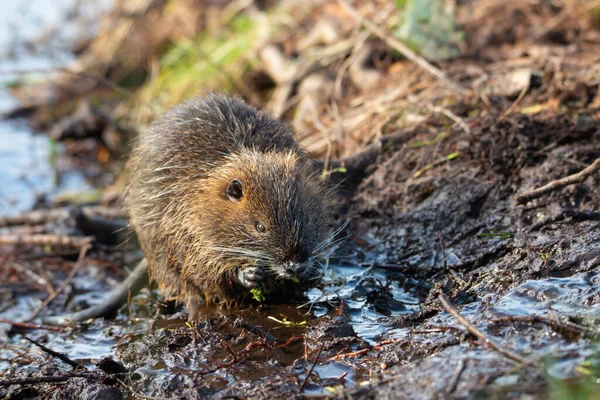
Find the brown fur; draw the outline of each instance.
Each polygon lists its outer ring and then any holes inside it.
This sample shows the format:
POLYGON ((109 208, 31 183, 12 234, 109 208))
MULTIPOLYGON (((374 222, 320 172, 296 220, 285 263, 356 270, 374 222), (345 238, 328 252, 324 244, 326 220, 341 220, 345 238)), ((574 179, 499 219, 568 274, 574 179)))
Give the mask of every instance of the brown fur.
POLYGON ((282 124, 234 99, 220 96, 210 96, 187 102, 169 112, 138 138, 127 166, 130 178, 124 199, 150 269, 150 275, 167 297, 185 301, 193 319, 200 303, 213 303, 230 306, 247 300, 250 290, 237 278, 240 269, 258 265, 265 268, 267 274, 262 282, 272 299, 287 299, 315 283, 317 273, 315 258, 325 247, 329 238, 326 227, 329 214, 327 200, 330 196, 305 153, 296 143, 292 133, 282 124), (238 200, 228 197, 228 187, 234 179, 243 184, 243 196, 238 200), (292 265, 299 268, 293 282, 282 278, 285 265, 292 265), (267 229, 264 234, 256 229, 257 221, 267 229))

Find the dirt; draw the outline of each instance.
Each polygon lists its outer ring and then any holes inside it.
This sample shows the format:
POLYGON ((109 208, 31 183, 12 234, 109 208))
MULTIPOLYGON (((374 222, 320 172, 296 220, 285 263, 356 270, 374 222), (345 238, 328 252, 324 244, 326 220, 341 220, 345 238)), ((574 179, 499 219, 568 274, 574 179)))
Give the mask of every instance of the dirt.
MULTIPOLYGON (((361 184, 348 209, 354 243, 344 245, 351 257, 332 260, 340 276, 328 278, 322 289, 333 294, 317 302, 298 310, 294 306, 237 311, 231 314, 208 316, 190 327, 172 311, 163 316, 152 311, 154 297, 143 294, 130 318, 122 313, 116 322, 98 321, 82 331, 73 331, 75 344, 88 341, 77 337, 87 330, 103 334, 117 348, 107 353, 124 364, 128 371, 121 381, 128 389, 107 378, 115 387, 94 380, 72 379, 68 385, 40 385, 25 390, 41 397, 93 393, 130 396, 134 393, 167 398, 241 397, 264 398, 299 396, 307 373, 320 353, 317 368, 301 392, 352 398, 518 397, 525 394, 546 399, 554 373, 561 379, 578 377, 575 368, 594 353, 595 327, 600 317, 598 271, 600 263, 599 180, 598 175, 522 206, 514 205, 514 195, 580 170, 600 155, 600 128, 596 122, 584 122, 565 117, 544 120, 516 115, 498 122, 483 120, 469 133, 454 127, 438 145, 416 146, 428 137, 418 136, 399 151, 381 156, 368 178, 361 184), (445 293, 467 319, 497 342, 538 365, 522 365, 485 346, 439 306, 438 293, 445 293), (270 344, 262 333, 252 333, 235 322, 241 317, 269 332, 278 341, 270 344), (555 326, 534 320, 493 322, 505 316, 546 316, 556 321, 555 326), (434 166, 415 179, 416 172, 457 150, 460 156, 434 166), (307 325, 286 327, 267 317, 293 320, 307 325), (352 278, 347 265, 356 265, 365 274, 352 278), (368 322, 389 328, 371 333, 368 322), (564 219, 552 219, 568 211, 564 219)), ((26 368, 8 368, 5 378, 36 375, 40 368, 50 376, 66 370, 60 363, 49 359, 26 368)), ((60 332, 34 336, 59 351, 70 353, 60 332)), ((21 387, 2 388, 4 397, 24 396, 21 387)), ((21 334, 8 331, 11 342, 21 343, 21 334)))
MULTIPOLYGON (((546 120, 518 117, 477 128, 470 135, 454 131, 437 152, 443 155, 461 148, 459 157, 446 163, 423 178, 413 179, 414 171, 436 159, 419 149, 408 149, 389 156, 362 185, 352 210, 357 231, 375 245, 369 251, 376 255, 375 264, 407 273, 431 288, 427 296, 421 298, 421 308, 438 309, 437 294, 443 291, 462 306, 462 312, 472 323, 486 327, 489 334, 510 348, 528 352, 528 360, 549 356, 551 348, 558 352, 579 349, 582 353, 594 347, 593 343, 558 335, 548 327, 490 323, 493 318, 501 316, 557 314, 566 319, 572 318, 584 326, 594 327, 597 322, 597 269, 600 264, 600 227, 598 177, 523 206, 515 206, 514 195, 575 172, 598 157, 600 146, 600 130, 596 122, 582 124, 563 118, 546 120), (566 218, 553 223, 552 217, 577 210, 581 218, 566 218), (574 304, 584 304, 595 310, 584 317, 574 304), (551 146, 552 150, 544 152, 539 151, 551 146), (527 300, 532 307, 524 307, 527 300)), ((481 395, 517 397, 527 393, 543 398, 547 396, 548 384, 543 371, 527 368, 511 373, 515 365, 490 349, 451 342, 451 346, 439 344, 449 333, 439 335, 436 349, 445 348, 433 357, 427 357, 427 343, 436 336, 411 336, 411 354, 394 346, 380 356, 386 365, 395 367, 385 371, 392 382, 357 391, 348 397, 379 394, 385 398, 401 394, 410 397, 434 398, 445 394, 460 398, 481 395), (448 377, 453 377, 459 365, 464 369, 453 389, 446 393, 448 377), (509 385, 499 382, 513 376, 509 385)), ((447 314, 438 314, 408 326, 417 330, 440 326, 460 326, 447 314)), ((403 322, 404 333, 411 332, 403 322)), ((384 336, 396 337, 399 332, 384 336)))

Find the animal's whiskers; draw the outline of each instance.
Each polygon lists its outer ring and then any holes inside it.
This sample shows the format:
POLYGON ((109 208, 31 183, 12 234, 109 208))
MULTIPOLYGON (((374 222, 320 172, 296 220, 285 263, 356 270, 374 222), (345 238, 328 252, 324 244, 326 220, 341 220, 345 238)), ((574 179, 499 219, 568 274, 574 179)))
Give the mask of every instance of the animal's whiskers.
MULTIPOLYGON (((340 234, 347 226, 349 222, 347 220, 339 227, 323 240, 316 246, 315 250, 315 254, 320 254, 323 249, 332 247, 334 245, 340 243, 340 238, 336 239, 335 240, 336 236, 340 234)), ((350 236, 346 236, 341 239, 344 240, 350 236)))
POLYGON ((245 249, 241 248, 221 247, 210 247, 210 249, 220 253, 220 255, 243 256, 249 259, 261 262, 265 264, 274 264, 274 259, 270 256, 263 252, 245 249))

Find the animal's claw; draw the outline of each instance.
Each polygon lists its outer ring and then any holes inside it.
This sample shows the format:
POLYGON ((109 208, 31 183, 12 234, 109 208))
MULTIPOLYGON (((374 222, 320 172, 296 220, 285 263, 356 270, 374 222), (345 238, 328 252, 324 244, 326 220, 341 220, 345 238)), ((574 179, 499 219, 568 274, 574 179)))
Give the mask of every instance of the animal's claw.
POLYGON ((254 288, 258 287, 263 277, 264 273, 263 268, 258 266, 252 266, 248 267, 242 268, 238 270, 237 277, 240 283, 244 286, 248 288, 254 288))

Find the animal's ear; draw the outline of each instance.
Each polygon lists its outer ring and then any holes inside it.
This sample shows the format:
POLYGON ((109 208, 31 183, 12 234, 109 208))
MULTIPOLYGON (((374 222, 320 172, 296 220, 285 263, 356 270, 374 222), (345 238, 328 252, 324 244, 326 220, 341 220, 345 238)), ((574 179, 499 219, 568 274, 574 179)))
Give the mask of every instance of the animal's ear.
POLYGON ((235 179, 230 182, 230 183, 227 188, 227 195, 229 199, 233 202, 239 202, 243 196, 243 187, 241 181, 235 179))

